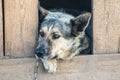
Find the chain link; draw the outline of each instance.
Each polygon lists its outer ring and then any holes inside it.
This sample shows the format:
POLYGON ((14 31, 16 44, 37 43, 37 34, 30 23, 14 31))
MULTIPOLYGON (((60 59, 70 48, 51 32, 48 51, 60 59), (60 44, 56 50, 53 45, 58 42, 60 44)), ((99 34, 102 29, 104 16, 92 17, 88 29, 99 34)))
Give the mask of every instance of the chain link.
POLYGON ((38 56, 35 54, 36 62, 34 70, 34 79, 32 80, 38 80, 38 76, 39 64, 40 60, 38 56))

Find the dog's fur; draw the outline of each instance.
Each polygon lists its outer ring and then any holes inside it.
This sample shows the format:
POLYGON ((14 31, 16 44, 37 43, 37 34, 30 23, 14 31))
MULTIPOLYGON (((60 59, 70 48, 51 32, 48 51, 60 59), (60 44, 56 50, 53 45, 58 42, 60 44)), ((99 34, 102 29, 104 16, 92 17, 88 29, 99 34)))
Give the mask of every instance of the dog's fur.
POLYGON ((90 42, 88 37, 86 36, 85 31, 89 24, 91 17, 91 13, 87 12, 85 12, 76 17, 73 16, 69 14, 60 12, 52 12, 45 9, 40 6, 39 5, 39 9, 42 14, 44 17, 43 21, 40 26, 38 44, 35 51, 36 53, 41 59, 45 69, 49 72, 56 72, 57 64, 57 59, 61 59, 65 60, 66 59, 70 59, 74 56, 82 53, 83 51, 88 50, 89 50, 89 42, 90 42))

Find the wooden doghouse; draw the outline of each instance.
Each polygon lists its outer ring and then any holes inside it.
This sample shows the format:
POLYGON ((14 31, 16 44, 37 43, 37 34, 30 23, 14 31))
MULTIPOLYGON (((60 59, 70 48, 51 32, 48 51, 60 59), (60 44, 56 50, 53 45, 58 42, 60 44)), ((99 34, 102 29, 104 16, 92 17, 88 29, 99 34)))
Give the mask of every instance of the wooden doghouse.
MULTIPOLYGON (((68 0, 56 0, 42 0, 41 3, 43 3, 45 7, 47 1, 50 3, 50 1, 56 2, 57 5, 60 6, 64 5, 64 7, 68 8, 66 7, 73 8, 69 6, 75 5, 79 6, 78 5, 80 4, 82 8, 78 7, 74 7, 77 9, 82 9, 83 8, 93 13, 93 55, 86 55, 77 57, 70 61, 59 61, 58 65, 58 69, 57 73, 53 74, 51 74, 45 73, 43 69, 41 64, 40 63, 39 72, 39 80, 120 80, 120 53, 119 55, 120 49, 120 0, 68 0), (60 2, 63 5, 59 5, 60 2), (74 1, 79 1, 77 2, 74 1)), ((38 25, 38 11, 37 7, 38 3, 38 0, 0 0, 0 80, 33 80, 34 72, 35 59, 31 58, 27 58, 34 55, 34 51, 36 40, 38 25), (5 58, 7 57, 11 58, 9 59, 5 58)), ((51 6, 51 8, 53 7, 55 6, 51 6)))

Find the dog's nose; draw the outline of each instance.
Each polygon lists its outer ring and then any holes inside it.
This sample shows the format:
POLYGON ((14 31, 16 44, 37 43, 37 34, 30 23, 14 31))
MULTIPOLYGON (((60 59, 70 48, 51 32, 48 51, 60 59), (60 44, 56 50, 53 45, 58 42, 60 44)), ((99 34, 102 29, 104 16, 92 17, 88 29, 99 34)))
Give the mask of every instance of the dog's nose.
POLYGON ((45 49, 36 49, 35 52, 36 53, 38 57, 42 57, 45 53, 45 49))

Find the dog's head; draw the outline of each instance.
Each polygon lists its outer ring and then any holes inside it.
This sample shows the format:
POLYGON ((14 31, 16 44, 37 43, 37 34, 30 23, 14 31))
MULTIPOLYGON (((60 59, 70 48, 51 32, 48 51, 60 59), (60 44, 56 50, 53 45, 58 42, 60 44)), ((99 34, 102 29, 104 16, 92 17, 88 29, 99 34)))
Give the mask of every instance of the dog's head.
POLYGON ((75 17, 71 15, 65 13, 59 12, 52 12, 45 9, 41 7, 39 7, 40 12, 41 12, 44 17, 44 19, 40 26, 39 35, 38 44, 35 51, 38 56, 44 59, 51 59, 57 57, 62 57, 60 58, 67 56, 72 53, 73 49, 72 49, 73 44, 72 44, 78 36, 80 38, 86 35, 84 35, 85 30, 87 27, 89 23, 91 16, 91 14, 87 12, 81 14, 77 17, 75 17))

